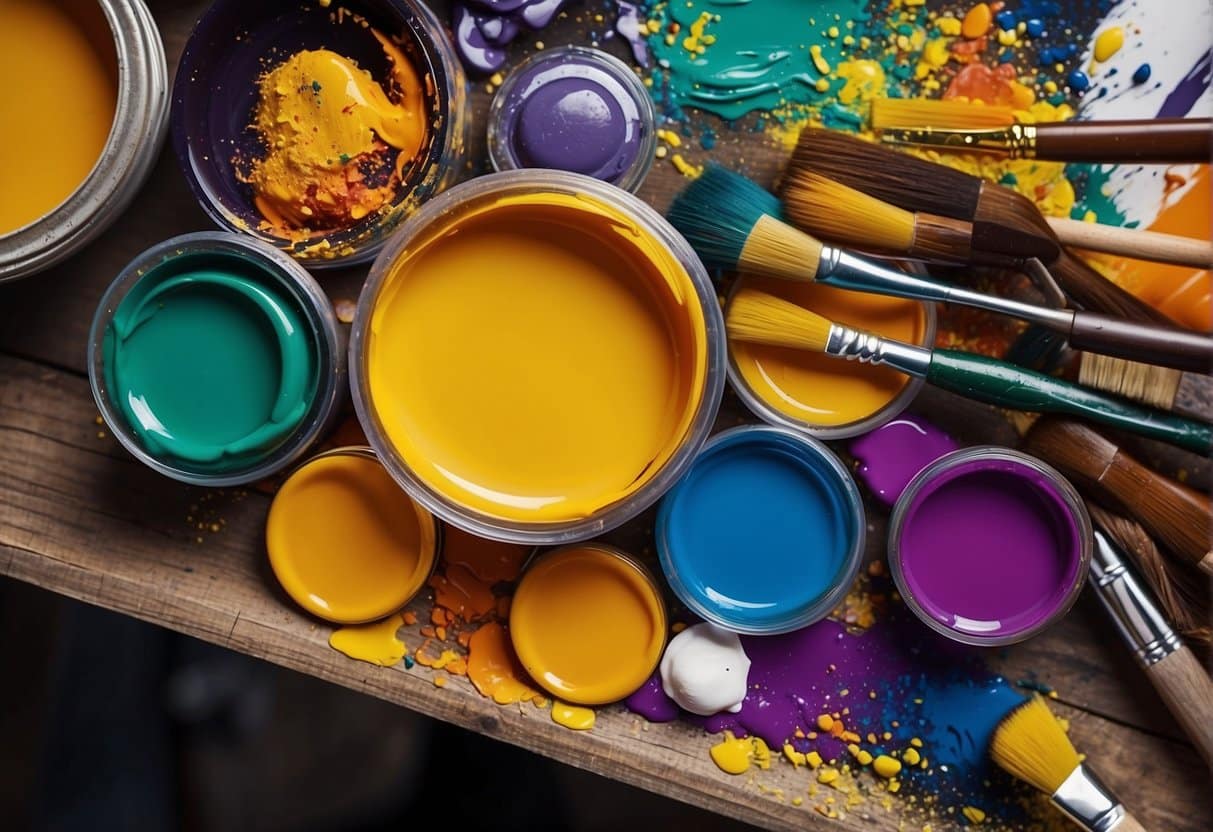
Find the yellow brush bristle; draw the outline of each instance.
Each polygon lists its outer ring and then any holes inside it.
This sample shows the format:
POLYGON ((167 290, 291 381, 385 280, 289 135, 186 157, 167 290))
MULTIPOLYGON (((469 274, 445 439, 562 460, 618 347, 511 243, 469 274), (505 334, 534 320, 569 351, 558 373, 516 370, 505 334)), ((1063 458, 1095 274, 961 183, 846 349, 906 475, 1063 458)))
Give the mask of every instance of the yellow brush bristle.
POLYGON ((950 100, 906 99, 875 99, 871 107, 871 122, 873 130, 898 129, 919 129, 930 128, 964 130, 1008 127, 1015 122, 1014 112, 1011 108, 974 102, 950 100))
POLYGON ((743 288, 734 295, 727 310, 726 324, 729 337, 736 340, 823 352, 828 342, 832 322, 808 310, 770 294, 743 288))
POLYGON ((1144 364, 1092 353, 1083 353, 1079 367, 1079 384, 1098 388, 1160 408, 1169 409, 1173 407, 1182 375, 1181 371, 1144 364))
POLYGON ((1080 764, 1080 758, 1061 725, 1041 697, 1034 696, 1002 720, 995 732, 990 747, 991 758, 1004 770, 1047 794, 1053 794, 1080 764))
POLYGON ((820 242, 802 231, 765 213, 755 223, 748 236, 738 259, 738 267, 741 271, 798 281, 811 281, 816 278, 822 246, 820 242))
POLYGON ((785 210, 794 223, 828 240, 847 244, 866 249, 876 249, 898 253, 906 252, 913 244, 915 229, 914 214, 812 171, 794 171, 787 177, 784 189, 785 210))

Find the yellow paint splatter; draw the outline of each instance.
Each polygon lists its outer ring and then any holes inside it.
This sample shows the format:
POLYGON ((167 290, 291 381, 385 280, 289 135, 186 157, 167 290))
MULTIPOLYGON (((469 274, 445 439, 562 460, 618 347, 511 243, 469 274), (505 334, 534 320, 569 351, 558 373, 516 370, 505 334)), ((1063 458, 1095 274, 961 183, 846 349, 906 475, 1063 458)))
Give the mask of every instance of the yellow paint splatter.
POLYGON ((838 96, 839 103, 851 104, 857 101, 868 102, 884 93, 885 81, 885 73, 880 63, 874 60, 859 59, 843 62, 837 67, 836 75, 846 81, 838 96))
POLYGON ((830 71, 830 66, 823 56, 820 45, 814 44, 810 46, 810 56, 815 67, 821 75, 827 75, 830 71))
POLYGON ((1119 26, 1114 26, 1103 31, 1096 37, 1094 49, 1094 57, 1097 62, 1106 62, 1122 48, 1124 43, 1124 29, 1119 26))
POLYGON ((404 622, 402 616, 398 613, 381 621, 370 624, 345 627, 335 631, 330 635, 329 643, 331 647, 343 653, 350 658, 386 667, 394 666, 407 654, 406 645, 396 636, 397 632, 404 622))
POLYGON ((580 731, 589 730, 594 726, 596 717, 595 711, 591 708, 579 707, 568 704, 555 699, 552 703, 551 714, 553 721, 567 728, 580 731))
POLYGON ((671 161, 680 174, 688 178, 698 178, 703 172, 703 167, 689 162, 680 153, 676 153, 671 156, 671 161))
POLYGON ((982 823, 986 817, 986 813, 982 810, 976 807, 970 806, 966 806, 962 808, 962 814, 974 825, 982 823))
POLYGON ((676 132, 666 129, 657 129, 656 134, 658 139, 673 147, 679 147, 683 144, 681 138, 676 132))
POLYGON ((748 771, 753 763, 764 769, 770 767, 770 750, 760 737, 737 738, 729 731, 725 731, 724 739, 716 745, 712 746, 709 753, 713 761, 723 771, 729 774, 738 775, 748 771))

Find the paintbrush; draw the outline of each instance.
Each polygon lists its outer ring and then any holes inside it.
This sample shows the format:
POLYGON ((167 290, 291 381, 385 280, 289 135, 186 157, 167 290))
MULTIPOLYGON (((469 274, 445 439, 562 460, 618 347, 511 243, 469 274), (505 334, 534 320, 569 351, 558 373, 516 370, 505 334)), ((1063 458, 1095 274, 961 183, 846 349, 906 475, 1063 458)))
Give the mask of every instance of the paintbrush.
POLYGON ((1100 433, 1085 425, 1066 420, 1042 418, 1033 425, 1026 438, 1029 451, 1043 458, 1080 486, 1132 515, 1166 546, 1189 563, 1213 576, 1213 554, 1210 550, 1211 521, 1209 500, 1205 496, 1146 467, 1100 433))
MULTIPOLYGON (((980 236, 989 250, 1014 255, 1023 235, 1054 237, 1053 232, 1032 201, 1017 192, 954 169, 904 154, 834 131, 807 127, 801 134, 789 165, 789 171, 811 170, 904 209, 925 212, 973 222, 975 240, 980 236)), ((1082 307, 1137 322, 1175 326, 1166 316, 1105 278, 1065 249, 1050 266, 1050 274, 1070 298, 1082 307)), ((1132 362, 1092 355, 1082 357, 1080 381, 1168 408, 1173 401, 1180 380, 1179 373, 1155 370, 1148 372, 1132 362)))
POLYGON ((1206 370, 1213 362, 1213 339, 1190 333, 1131 323, 1094 313, 1038 306, 940 283, 891 269, 822 243, 810 235, 781 221, 779 200, 748 178, 713 164, 675 198, 667 214, 672 224, 684 235, 707 265, 756 273, 779 278, 817 282, 834 287, 937 302, 952 302, 1020 318, 1064 335, 1074 347, 1185 369, 1206 370))
POLYGON ((1014 410, 1060 413, 1084 418, 1207 455, 1213 442, 1213 427, 1167 413, 1146 408, 1048 376, 982 356, 962 352, 911 345, 843 326, 780 298, 751 289, 741 289, 733 296, 725 313, 729 339, 816 352, 843 359, 888 366, 905 374, 922 378, 936 386, 974 400, 1014 410))
POLYGON ((1211 583, 1206 575, 1171 557, 1163 555, 1158 546, 1141 525, 1134 520, 1108 511, 1096 503, 1088 501, 1087 508, 1092 518, 1118 546, 1120 550, 1129 554, 1137 571, 1146 581, 1169 619, 1187 642, 1207 656, 1213 641, 1211 602, 1211 583))
POLYGON ((1046 222, 1062 244, 1078 248, 1118 255, 1134 259, 1206 269, 1213 265, 1213 245, 1210 241, 1153 231, 1112 226, 1066 218, 1047 217, 1046 222))
POLYGON ((1125 563, 1125 556, 1105 532, 1098 528, 1093 531, 1094 544, 1088 582, 1149 679, 1207 764, 1213 764, 1213 681, 1189 648, 1184 645, 1149 593, 1137 580, 1125 563))
POLYGON ((1034 695, 1003 718, 993 734, 989 752, 995 763, 1012 775, 1050 796, 1050 801, 1079 826, 1091 832, 1144 832, 1144 828, 1126 809, 1080 758, 1063 728, 1041 697, 1034 695))
POLYGON ((1109 163, 1160 163, 1209 162, 1213 137, 1213 118, 1164 118, 1148 120, 1127 120, 1020 123, 1011 108, 948 100, 906 99, 876 99, 871 104, 871 125, 885 143, 929 146, 959 152, 991 152, 1014 158, 1074 162, 1109 163))

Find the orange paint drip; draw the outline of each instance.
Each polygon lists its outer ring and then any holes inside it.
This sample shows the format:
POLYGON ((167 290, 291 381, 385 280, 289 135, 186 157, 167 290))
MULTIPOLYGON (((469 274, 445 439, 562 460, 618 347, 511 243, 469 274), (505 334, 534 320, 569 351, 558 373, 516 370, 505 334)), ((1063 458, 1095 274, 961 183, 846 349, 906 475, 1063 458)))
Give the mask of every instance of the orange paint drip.
POLYGON ((528 547, 483 539, 448 525, 443 548, 443 560, 448 566, 455 565, 461 566, 477 578, 489 584, 512 581, 517 578, 530 551, 528 547))
POLYGON ((465 621, 481 619, 495 609, 495 600, 489 584, 479 579, 464 566, 448 564, 443 575, 433 575, 428 583, 435 590, 435 600, 440 607, 450 611, 454 616, 465 621))
MULTIPOLYGON (((1112 278, 1127 290, 1184 326, 1199 331, 1207 331, 1213 328, 1213 275, 1209 270, 1153 263, 1128 259, 1106 261, 1112 278)), ((1213 218, 1210 205, 1213 200, 1209 166, 1201 166, 1193 178, 1193 185, 1177 199, 1168 197, 1161 212, 1150 226, 1150 230, 1207 240, 1213 218)))
POLYGON ((500 705, 529 701, 539 705, 547 700, 530 682, 514 651, 507 633, 501 623, 489 622, 480 627, 470 638, 468 665, 467 669, 469 678, 480 693, 500 705))

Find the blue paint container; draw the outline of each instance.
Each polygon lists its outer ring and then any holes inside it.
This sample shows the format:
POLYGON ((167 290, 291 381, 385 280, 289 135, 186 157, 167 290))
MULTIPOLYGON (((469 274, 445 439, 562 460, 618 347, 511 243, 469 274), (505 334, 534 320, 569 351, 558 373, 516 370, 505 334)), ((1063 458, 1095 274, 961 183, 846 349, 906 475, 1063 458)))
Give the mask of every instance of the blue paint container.
POLYGON ((692 611, 705 619, 736 632, 759 635, 789 632, 822 619, 837 605, 854 580, 863 553, 865 521, 861 498, 853 479, 838 458, 820 442, 790 429, 768 426, 745 426, 722 432, 709 441, 682 480, 665 497, 659 510, 656 537, 661 566, 674 592, 692 611))

